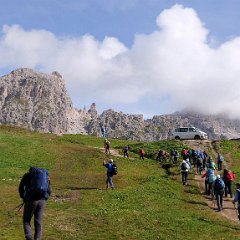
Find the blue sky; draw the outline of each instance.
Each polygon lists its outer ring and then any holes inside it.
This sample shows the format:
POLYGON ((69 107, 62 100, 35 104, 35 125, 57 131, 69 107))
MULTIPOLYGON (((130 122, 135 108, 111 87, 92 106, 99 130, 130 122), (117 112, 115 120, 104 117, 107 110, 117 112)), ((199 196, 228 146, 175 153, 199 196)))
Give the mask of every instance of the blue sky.
POLYGON ((75 107, 82 108, 96 101, 98 112, 110 108, 128 113, 142 113, 146 117, 187 109, 193 109, 205 113, 228 113, 235 118, 240 116, 234 109, 240 99, 238 92, 240 85, 237 77, 240 72, 237 61, 237 56, 240 46, 239 42, 240 30, 240 1, 227 0, 223 1, 219 0, 172 1, 168 0, 78 0, 20 0, 0 0, 0 26, 1 30, 0 39, 0 74, 3 75, 18 67, 29 67, 43 72, 50 73, 55 70, 61 73, 66 83, 67 88, 75 107), (226 91, 230 83, 233 87, 226 91))
POLYGON ((240 1, 236 0, 189 0, 185 1, 163 0, 38 0, 9 0, 7 1, 1 0, 0 17, 0 25, 9 24, 7 25, 17 24, 21 25, 25 30, 36 29, 44 29, 52 32, 59 36, 80 36, 89 33, 101 41, 106 36, 112 36, 116 37, 122 42, 128 46, 132 45, 135 33, 150 33, 156 29, 155 20, 161 11, 172 6, 177 3, 195 9, 201 19, 214 36, 221 42, 225 41, 231 37, 240 35, 240 1))

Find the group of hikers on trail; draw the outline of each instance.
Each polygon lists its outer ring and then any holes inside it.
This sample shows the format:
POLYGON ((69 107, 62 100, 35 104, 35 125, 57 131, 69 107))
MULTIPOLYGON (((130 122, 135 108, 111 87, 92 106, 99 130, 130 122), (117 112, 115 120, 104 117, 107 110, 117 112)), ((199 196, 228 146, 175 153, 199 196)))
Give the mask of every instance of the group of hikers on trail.
MULTIPOLYGON (((208 155, 206 151, 196 150, 191 149, 189 150, 183 149, 182 154, 183 159, 180 165, 180 169, 182 177, 182 184, 186 186, 188 179, 188 175, 190 171, 194 168, 196 168, 196 174, 201 174, 203 170, 206 172, 200 176, 205 179, 205 194, 210 196, 213 201, 215 196, 217 203, 218 211, 223 211, 223 195, 226 199, 230 194, 230 198, 233 198, 232 190, 232 185, 236 178, 236 175, 230 170, 226 168, 223 169, 222 176, 216 171, 222 171, 222 163, 224 160, 223 156, 219 152, 217 155, 217 166, 212 157, 208 155)), ((237 192, 234 199, 232 199, 233 203, 238 202, 238 215, 240 221, 240 184, 237 184, 237 192)))
MULTIPOLYGON (((182 161, 179 167, 181 172, 183 185, 187 185, 189 172, 194 168, 196 168, 196 173, 201 174, 203 170, 206 172, 200 176, 205 179, 205 194, 210 195, 213 201, 215 195, 217 203, 218 211, 222 211, 223 207, 223 196, 228 197, 228 193, 232 199, 232 204, 238 203, 238 217, 240 221, 240 183, 237 183, 237 187, 235 195, 233 199, 232 186, 236 178, 235 174, 226 168, 223 169, 222 176, 216 172, 216 167, 220 172, 222 169, 222 162, 225 160, 219 152, 217 158, 218 162, 217 167, 212 157, 208 155, 206 151, 190 149, 190 150, 183 149, 181 153, 182 161)), ((42 235, 42 222, 44 210, 47 201, 51 194, 51 188, 48 170, 42 168, 30 167, 29 171, 21 179, 19 186, 19 194, 23 201, 24 206, 23 217, 23 226, 26 240, 41 239, 42 235), (32 231, 30 222, 34 215, 34 226, 35 230, 34 239, 32 235, 32 231)), ((115 189, 113 181, 113 176, 118 174, 118 169, 112 158, 108 160, 103 160, 102 164, 106 169, 106 189, 115 189)), ((170 152, 170 156, 173 162, 177 163, 179 156, 178 152, 174 148, 170 152)), ((105 154, 110 154, 110 143, 106 138, 104 141, 105 154)), ((129 146, 125 145, 123 148, 123 157, 128 157, 129 146)), ((160 149, 158 155, 162 158, 169 156, 165 151, 160 149)), ((139 151, 140 159, 144 160, 145 153, 142 147, 139 151)))

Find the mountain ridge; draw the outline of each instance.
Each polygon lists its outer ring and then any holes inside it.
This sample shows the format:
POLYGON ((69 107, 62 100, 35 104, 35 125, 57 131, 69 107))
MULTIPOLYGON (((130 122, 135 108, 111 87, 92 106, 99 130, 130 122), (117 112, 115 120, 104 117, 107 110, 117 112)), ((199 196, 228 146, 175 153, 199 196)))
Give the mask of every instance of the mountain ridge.
POLYGON ((199 128, 208 134, 210 139, 224 139, 239 138, 240 134, 240 120, 236 119, 230 119, 223 115, 206 115, 194 112, 177 112, 172 114, 156 115, 149 119, 145 120, 143 114, 128 114, 121 112, 117 112, 111 109, 105 110, 100 114, 98 114, 96 104, 91 105, 89 110, 74 108, 72 101, 68 94, 64 80, 61 75, 56 71, 51 74, 41 73, 31 69, 25 68, 19 68, 0 78, 0 124, 12 125, 40 132, 49 132, 59 134, 85 134, 101 136, 101 127, 105 127, 107 131, 107 136, 113 138, 119 138, 146 141, 157 141, 163 139, 167 139, 171 137, 171 132, 174 128, 182 126, 194 126, 199 128))

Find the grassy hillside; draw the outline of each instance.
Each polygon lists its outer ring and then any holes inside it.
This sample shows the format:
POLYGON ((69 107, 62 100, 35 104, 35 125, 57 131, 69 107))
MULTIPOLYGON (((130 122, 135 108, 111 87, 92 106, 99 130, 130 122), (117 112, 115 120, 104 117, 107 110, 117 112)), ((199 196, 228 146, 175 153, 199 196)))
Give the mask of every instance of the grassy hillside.
MULTIPOLYGON (((119 173, 114 179, 117 190, 105 190, 105 174, 106 170, 102 165, 102 161, 105 157, 101 149, 103 145, 103 139, 89 136, 74 135, 58 136, 51 134, 40 134, 9 127, 0 127, 0 181, 1 189, 0 200, 1 204, 0 213, 0 239, 13 240, 23 239, 22 218, 22 211, 11 210, 21 202, 18 193, 18 185, 21 177, 32 165, 49 169, 51 176, 51 181, 53 189, 53 193, 47 204, 44 217, 43 239, 72 239, 76 240, 83 239, 168 239, 240 239, 240 227, 235 223, 224 219, 207 206, 197 187, 192 174, 188 186, 182 187, 179 173, 176 165, 168 173, 161 166, 152 159, 140 160, 136 150, 143 146, 149 156, 153 156, 159 148, 169 149, 173 146, 180 149, 182 147, 181 143, 164 141, 160 143, 137 143, 111 139, 111 146, 121 149, 127 142, 132 150, 130 154, 131 159, 125 159, 121 157, 111 156, 118 165, 119 173)), ((222 146, 225 152, 227 141, 222 146)))

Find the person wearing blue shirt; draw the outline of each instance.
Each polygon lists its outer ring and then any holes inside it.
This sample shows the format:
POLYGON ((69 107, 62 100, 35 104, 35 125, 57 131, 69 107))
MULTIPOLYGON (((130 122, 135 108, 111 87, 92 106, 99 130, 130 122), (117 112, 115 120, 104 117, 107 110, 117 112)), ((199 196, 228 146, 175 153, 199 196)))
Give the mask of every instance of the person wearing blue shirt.
POLYGON ((110 186, 112 190, 113 188, 114 190, 114 186, 112 178, 113 178, 113 161, 111 158, 108 162, 105 160, 103 160, 103 167, 104 165, 107 169, 107 173, 106 188, 108 189, 110 186))
POLYGON ((237 187, 235 196, 233 200, 232 199, 232 203, 234 204, 234 207, 236 202, 238 203, 238 218, 240 221, 240 183, 237 183, 236 185, 237 187))

